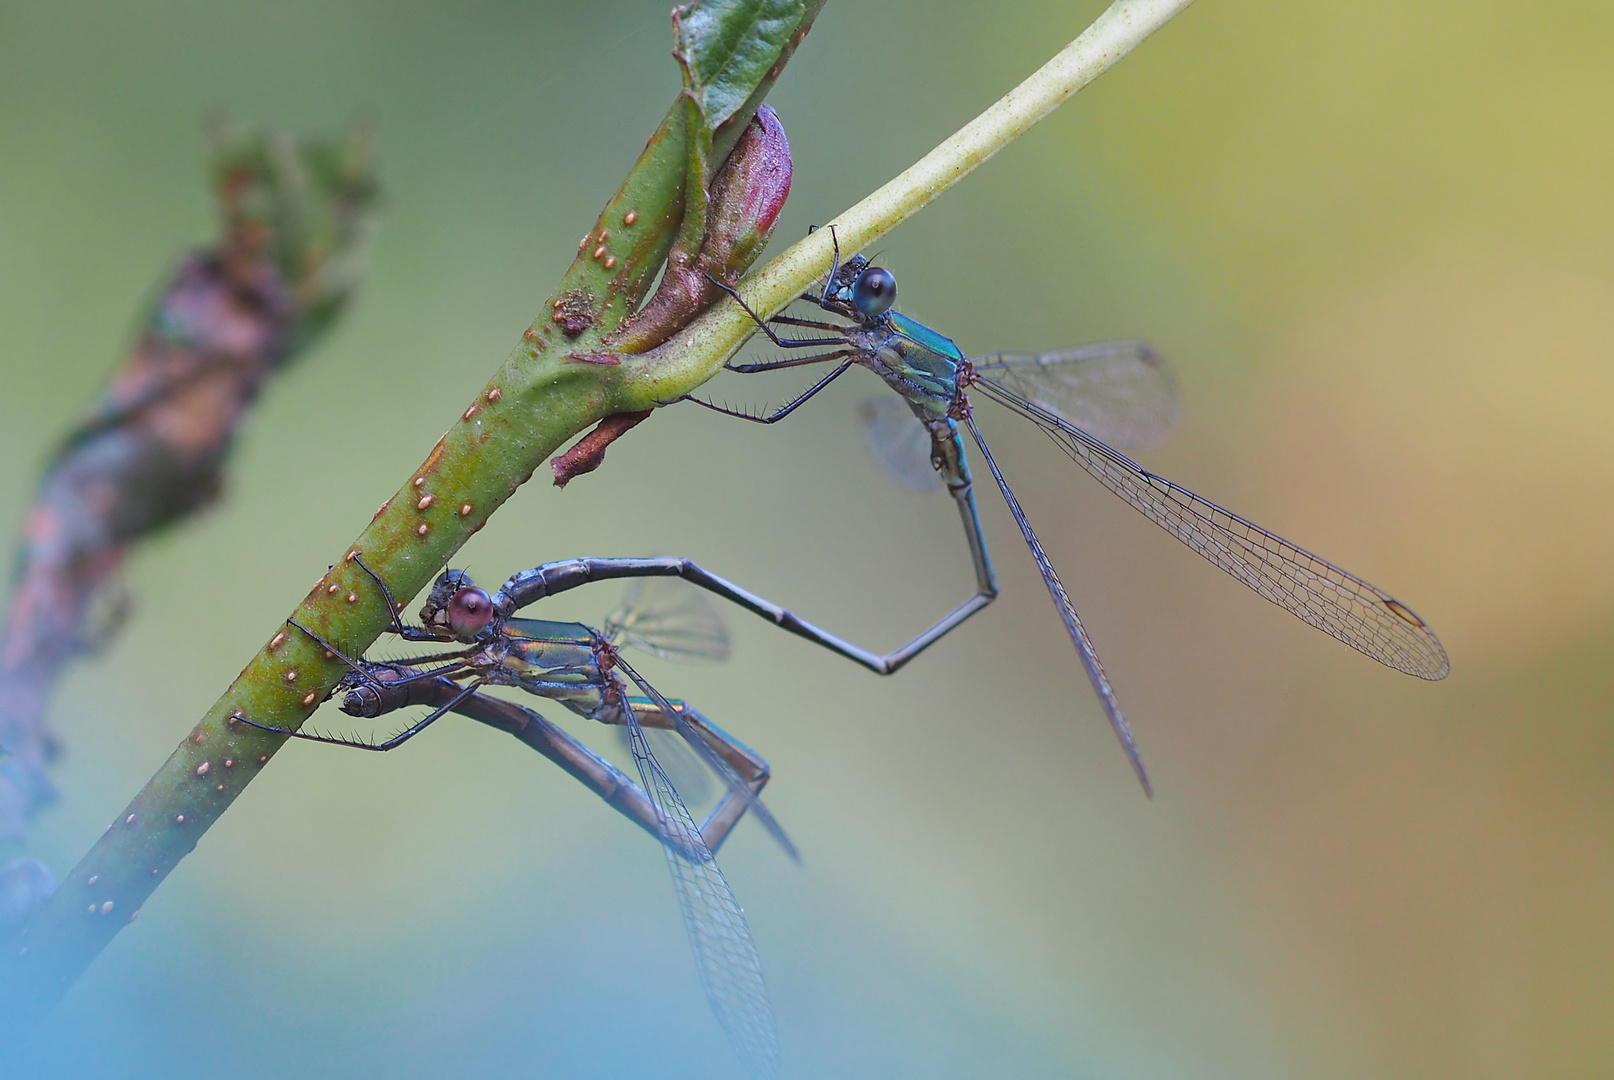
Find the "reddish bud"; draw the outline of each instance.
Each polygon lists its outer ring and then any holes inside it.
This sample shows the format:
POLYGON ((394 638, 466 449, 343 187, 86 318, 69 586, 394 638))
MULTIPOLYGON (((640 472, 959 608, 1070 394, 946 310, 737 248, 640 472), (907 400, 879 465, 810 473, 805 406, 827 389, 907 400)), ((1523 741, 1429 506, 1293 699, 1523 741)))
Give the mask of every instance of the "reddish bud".
POLYGON ((699 260, 715 275, 731 281, 748 270, 768 241, 789 193, 792 179, 792 164, 788 141, 778 116, 768 105, 762 105, 711 185, 706 234, 699 260))
POLYGON ((657 346, 678 332, 722 294, 710 277, 732 283, 748 270, 768 241, 791 188, 792 166, 789 147, 781 121, 772 108, 762 105, 710 185, 705 234, 699 254, 694 259, 671 257, 655 295, 633 316, 626 320, 612 343, 619 352, 642 352, 657 346))

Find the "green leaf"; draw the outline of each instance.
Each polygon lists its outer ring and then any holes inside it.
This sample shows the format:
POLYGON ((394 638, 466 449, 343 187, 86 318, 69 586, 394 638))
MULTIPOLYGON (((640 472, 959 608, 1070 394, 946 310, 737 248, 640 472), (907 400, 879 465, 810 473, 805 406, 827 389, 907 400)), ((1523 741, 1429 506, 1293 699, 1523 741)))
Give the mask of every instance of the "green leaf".
POLYGON ((739 111, 784 52, 806 13, 805 0, 703 0, 673 10, 676 39, 675 55, 684 70, 687 90, 701 107, 709 129, 714 129, 739 111))

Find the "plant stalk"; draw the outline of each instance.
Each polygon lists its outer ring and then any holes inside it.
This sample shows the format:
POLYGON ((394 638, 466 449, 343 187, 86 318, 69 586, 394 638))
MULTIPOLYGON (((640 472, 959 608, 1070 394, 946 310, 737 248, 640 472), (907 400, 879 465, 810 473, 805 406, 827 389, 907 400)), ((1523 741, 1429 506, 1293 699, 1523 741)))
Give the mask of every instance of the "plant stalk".
MULTIPOLYGON (((677 401, 716 373, 755 327, 733 302, 722 303, 650 353, 620 356, 595 351, 648 279, 640 261, 666 251, 678 222, 685 148, 671 114, 621 191, 608 205, 561 288, 503 367, 295 610, 293 618, 343 648, 359 653, 388 628, 388 613, 377 587, 352 560, 357 553, 403 597, 414 596, 508 497, 563 443, 605 417, 677 401), (620 272, 588 253, 607 228, 614 239, 652 254, 624 260, 620 272), (657 243, 640 242, 626 222, 628 216, 667 231, 657 243)), ((295 728, 310 716, 344 672, 343 665, 304 634, 283 623, 135 800, 122 812, 21 935, 0 956, 0 1017, 15 1024, 48 1009, 109 941, 284 742, 283 738, 231 720, 239 710, 262 723, 295 728)), ((1087 84, 1189 4, 1186 0, 1117 0, 1092 26, 1043 68, 911 168, 835 220, 842 252, 862 248, 912 215, 1087 84)), ((829 230, 818 230, 747 279, 741 291, 759 313, 775 313, 829 268, 832 251, 829 230)))

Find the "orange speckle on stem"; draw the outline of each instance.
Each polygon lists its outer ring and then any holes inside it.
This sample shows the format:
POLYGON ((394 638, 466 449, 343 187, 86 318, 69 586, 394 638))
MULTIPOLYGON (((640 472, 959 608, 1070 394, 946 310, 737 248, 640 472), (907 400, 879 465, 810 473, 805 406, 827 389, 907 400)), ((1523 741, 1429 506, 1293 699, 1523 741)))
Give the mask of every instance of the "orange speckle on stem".
POLYGON ((288 671, 284 674, 284 678, 287 683, 296 683, 299 677, 298 672, 294 669, 288 671))
POLYGON ((605 259, 602 264, 605 269, 610 270, 614 269, 617 261, 613 255, 605 259))
POLYGON ((429 524, 423 523, 416 528, 417 535, 423 537, 429 534, 430 528, 429 524))
POLYGON ((477 405, 473 403, 462 415, 462 420, 469 421, 474 417, 477 411, 477 405))
MULTIPOLYGON (((491 387, 486 394, 486 400, 491 403, 497 403, 502 397, 502 391, 497 387, 491 387)), ((535 339, 538 335, 534 333, 532 335, 535 339)))
POLYGON ((458 512, 461 517, 468 517, 473 511, 473 506, 469 501, 460 505, 458 512))
POLYGON ((302 698, 302 706, 307 707, 313 705, 317 697, 317 692, 311 691, 302 698))
POLYGON ((636 221, 638 217, 636 210, 630 209, 624 217, 623 222, 624 226, 632 226, 636 221))
POLYGON ((417 510, 424 511, 431 507, 435 501, 435 496, 429 493, 422 496, 417 503, 417 510))
MULTIPOLYGON (((360 596, 355 592, 349 592, 345 599, 350 604, 356 603, 360 596)), ((327 659, 332 658, 328 655, 327 655, 327 659)), ((327 654, 330 652, 326 650, 327 654)))
POLYGON ((268 651, 274 651, 285 642, 287 635, 284 631, 276 633, 267 646, 268 651))
POLYGON ((592 257, 597 260, 603 258, 606 253, 606 248, 602 243, 596 247, 592 253, 592 257))
POLYGON ((422 487, 425 483, 427 479, 423 476, 418 476, 413 480, 413 485, 417 488, 422 487))
POLYGON ((210 762, 204 761, 196 768, 195 772, 197 776, 205 776, 210 770, 210 762))
POLYGON ((340 591, 340 585, 333 583, 328 586, 326 591, 328 595, 334 595, 340 591))
POLYGON ((429 454, 420 471, 422 476, 434 470, 443 455, 445 437, 440 437, 429 454))

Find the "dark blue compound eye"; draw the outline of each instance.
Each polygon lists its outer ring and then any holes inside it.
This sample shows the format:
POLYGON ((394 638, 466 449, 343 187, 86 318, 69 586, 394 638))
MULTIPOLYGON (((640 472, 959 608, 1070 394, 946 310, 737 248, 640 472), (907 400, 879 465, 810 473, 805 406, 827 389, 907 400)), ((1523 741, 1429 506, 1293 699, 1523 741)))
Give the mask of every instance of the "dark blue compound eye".
POLYGON ((859 275, 852 287, 852 303, 865 316, 874 317, 884 313, 891 308, 896 296, 896 284, 894 276, 883 268, 871 266, 859 275))

